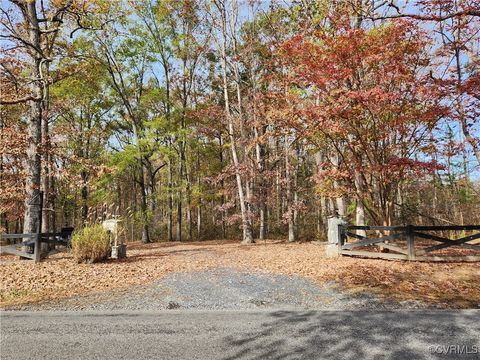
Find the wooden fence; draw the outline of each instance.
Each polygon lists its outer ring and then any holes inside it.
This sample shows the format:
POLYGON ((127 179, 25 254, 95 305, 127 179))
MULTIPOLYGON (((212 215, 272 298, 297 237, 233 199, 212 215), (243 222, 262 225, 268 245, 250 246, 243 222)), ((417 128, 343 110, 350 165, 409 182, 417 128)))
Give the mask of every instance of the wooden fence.
POLYGON ((472 244, 471 242, 480 238, 480 225, 448 226, 363 226, 345 225, 339 224, 338 235, 338 249, 340 255, 372 257, 377 258, 428 261, 480 261, 480 244, 472 244), (356 230, 373 231, 377 237, 362 236, 355 233, 356 230), (463 231, 463 236, 456 238, 451 238, 452 234, 458 234, 463 231), (429 232, 441 232, 441 236, 429 232), (451 236, 442 236, 448 232, 451 236), (466 236, 467 232, 473 232, 466 236))
POLYGON ((61 232, 53 233, 41 233, 43 214, 43 202, 44 194, 41 190, 29 205, 33 205, 38 206, 38 216, 39 222, 37 225, 37 233, 11 234, 0 234, 0 254, 10 254, 19 256, 23 258, 34 260, 36 263, 50 254, 55 250, 55 246, 58 245, 69 247, 71 237, 73 230, 72 226, 63 228, 61 232), (42 251, 41 243, 47 243, 54 246, 52 250, 50 245, 47 251, 42 251), (6 246, 3 245, 4 241, 13 242, 13 243, 6 246))
POLYGON ((3 244, 4 240, 12 241, 15 243, 4 246, 0 246, 0 254, 10 254, 19 256, 23 258, 31 259, 37 262, 51 254, 55 250, 50 250, 42 253, 41 244, 43 243, 47 243, 51 245, 59 245, 69 247, 72 230, 62 231, 63 232, 53 233, 20 234, 1 234, 0 239, 3 244), (17 240, 23 240, 20 242, 17 240))

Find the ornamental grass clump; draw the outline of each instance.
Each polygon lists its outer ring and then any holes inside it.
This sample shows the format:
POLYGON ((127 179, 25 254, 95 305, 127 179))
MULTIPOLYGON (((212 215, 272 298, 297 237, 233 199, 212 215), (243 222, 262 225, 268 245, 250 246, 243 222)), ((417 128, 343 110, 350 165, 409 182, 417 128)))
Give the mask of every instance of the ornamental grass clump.
POLYGON ((108 257, 110 250, 110 241, 108 232, 99 224, 91 226, 88 226, 74 233, 72 237, 72 252, 75 259, 78 263, 92 263, 104 260, 108 257))

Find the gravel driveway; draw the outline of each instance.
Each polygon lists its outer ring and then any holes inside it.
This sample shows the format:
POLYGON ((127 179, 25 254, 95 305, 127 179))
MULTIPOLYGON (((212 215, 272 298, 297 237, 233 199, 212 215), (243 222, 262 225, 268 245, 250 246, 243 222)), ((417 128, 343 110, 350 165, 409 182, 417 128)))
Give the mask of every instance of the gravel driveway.
POLYGON ((321 286, 301 277, 281 275, 264 272, 247 272, 229 268, 217 268, 198 272, 174 272, 155 282, 140 286, 134 286, 118 291, 103 292, 74 297, 55 302, 50 302, 20 306, 13 309, 21 310, 137 310, 187 309, 214 310, 283 309, 301 310, 305 309, 328 310, 385 309, 398 309, 428 308, 420 302, 400 302, 384 301, 373 295, 353 293, 341 289, 334 283, 327 283, 321 286))

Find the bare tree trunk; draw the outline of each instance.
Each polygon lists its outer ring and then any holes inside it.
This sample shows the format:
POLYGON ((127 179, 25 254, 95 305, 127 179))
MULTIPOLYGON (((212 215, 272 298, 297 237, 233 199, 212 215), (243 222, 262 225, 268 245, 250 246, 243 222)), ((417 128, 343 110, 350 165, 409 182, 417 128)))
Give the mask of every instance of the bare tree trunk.
MULTIPOLYGON (((185 154, 185 143, 184 136, 182 133, 181 138, 179 143, 180 155, 178 173, 178 179, 179 183, 177 186, 178 190, 177 191, 177 224, 176 241, 182 241, 182 222, 183 218, 182 207, 183 195, 182 191, 183 183, 185 172, 185 161, 186 163, 185 154)), ((185 127, 185 114, 182 115, 181 127, 182 131, 185 127)), ((184 104, 184 111, 186 105, 184 104)))
POLYGON ((173 241, 173 196, 172 192, 173 170, 173 166, 171 158, 169 156, 168 163, 168 216, 167 225, 168 241, 173 241))
POLYGON ((188 170, 186 175, 187 181, 187 190, 186 188, 187 196, 187 214, 188 234, 188 239, 191 241, 193 238, 193 224, 192 211, 192 207, 191 200, 192 202, 191 187, 191 178, 190 173, 188 170))
POLYGON ((81 175, 82 182, 81 193, 81 218, 83 223, 86 223, 88 214, 88 202, 87 204, 88 199, 88 195, 87 176, 87 172, 82 170, 81 175))
POLYGON ((200 239, 201 239, 202 223, 202 216, 201 205, 199 204, 197 208, 197 238, 200 239))
MULTIPOLYGON (((51 200, 50 192, 51 188, 50 183, 50 162, 49 147, 50 149, 49 132, 48 119, 46 118, 46 114, 42 111, 43 115, 42 120, 42 142, 44 151, 43 162, 43 177, 42 181, 44 196, 44 207, 42 223, 42 232, 46 233, 50 232, 50 217, 51 213, 50 210, 51 200)), ((45 111, 45 104, 43 108, 45 111)), ((44 244, 47 245, 48 248, 48 244, 44 244)))
POLYGON ((144 165, 142 159, 142 153, 140 147, 140 141, 136 122, 132 115, 131 122, 132 120, 132 127, 134 135, 135 143, 137 147, 138 153, 138 181, 140 188, 141 202, 142 224, 142 242, 146 243, 150 243, 149 225, 148 206, 147 191, 145 182, 145 178, 144 165))
POLYGON ((145 166, 147 174, 147 177, 148 181, 146 187, 147 187, 148 203, 148 209, 151 213, 152 215, 156 213, 157 208, 157 204, 156 195, 157 191, 156 176, 156 172, 154 171, 153 164, 149 161, 148 161, 145 166))
POLYGON ((296 204, 298 204, 298 201, 299 197, 297 189, 298 183, 298 178, 297 169, 296 169, 293 180, 293 189, 294 187, 293 194, 293 225, 296 239, 299 235, 298 234, 298 221, 299 213, 296 204))
POLYGON ((276 198, 276 217, 277 227, 280 227, 282 223, 282 200, 280 186, 280 171, 281 170, 277 169, 275 178, 276 198))
MULTIPOLYGON (((462 39, 462 33, 461 35, 462 27, 460 22, 454 34, 455 42, 454 41, 455 66, 457 85, 459 94, 457 94, 455 103, 457 108, 458 116, 458 120, 460 124, 462 131, 466 141, 472 149, 478 164, 480 165, 480 142, 471 134, 469 125, 466 118, 464 106, 462 102, 462 97, 460 91, 462 84, 463 73, 462 68, 461 50, 460 46, 464 46, 461 41, 462 39)), ((462 19, 458 19, 459 22, 463 21, 462 19)))
MULTIPOLYGON (((52 229, 50 220, 53 213, 52 192, 51 182, 52 178, 50 174, 50 165, 51 159, 50 150, 49 127, 47 113, 48 101, 48 97, 43 99, 42 106, 42 144, 44 153, 43 158, 43 173, 42 184, 44 196, 44 205, 42 215, 42 233, 50 233, 52 229)), ((55 245, 44 242, 41 245, 41 251, 47 254, 50 250, 54 249, 55 245)), ((46 93, 44 96, 48 96, 46 93)))
MULTIPOLYGON (((27 123, 28 145, 26 151, 27 158, 26 163, 25 199, 24 228, 24 233, 35 233, 40 230, 39 227, 41 221, 39 209, 39 195, 41 183, 41 156, 39 147, 41 142, 42 111, 43 81, 41 72, 42 60, 41 55, 36 51, 31 54, 30 65, 30 70, 32 78, 30 90, 35 99, 29 101, 29 113, 27 123)), ((24 5, 25 9, 24 16, 28 25, 27 29, 30 43, 39 50, 42 47, 40 35, 40 31, 35 2, 31 1, 24 5)))
POLYGON ((285 159, 285 171, 286 193, 286 209, 287 213, 288 233, 288 241, 293 243, 296 239, 295 228, 293 212, 292 205, 292 189, 290 169, 289 154, 289 149, 288 138, 289 137, 285 136, 284 144, 285 154, 284 153, 285 159))
MULTIPOLYGON (((4 209, 0 210, 0 231, 4 231, 9 234, 9 226, 7 214, 4 209), (2 223, 4 223, 4 227, 2 229, 2 223)), ((3 182, 4 166, 4 159, 3 152, 0 151, 0 182, 3 182)), ((3 138, 4 120, 3 115, 0 111, 0 143, 3 143, 3 138)))
MULTIPOLYGON (((347 208, 345 198, 344 196, 340 196, 335 199, 336 208, 339 216, 342 217, 346 217, 347 213, 347 208)), ((337 153, 336 155, 333 155, 331 160, 334 166, 338 168, 340 167, 340 161, 337 153)), ((334 188, 338 188, 340 185, 336 179, 334 182, 334 188)))
POLYGON ((324 233, 327 228, 327 224, 328 208, 328 204, 327 200, 325 196, 321 196, 320 199, 320 214, 321 218, 320 220, 324 233))
POLYGON ((235 174, 239 199, 239 203, 241 212, 243 233, 243 238, 242 243, 254 243, 251 225, 245 199, 242 177, 240 173, 239 162, 237 151, 233 119, 230 108, 228 89, 227 68, 226 41, 227 43, 227 16, 225 7, 225 3, 221 2, 216 3, 221 15, 221 31, 222 35, 220 48, 221 52, 221 62, 223 83, 223 87, 225 107, 225 114, 227 118, 228 129, 233 162, 235 169, 235 174))
POLYGON ((142 221, 142 242, 147 243, 151 242, 150 238, 148 222, 149 222, 148 215, 147 195, 146 190, 144 175, 144 171, 143 166, 140 166, 139 173, 139 182, 141 194, 141 199, 142 221))
POLYGON ((176 240, 178 241, 182 241, 182 195, 181 190, 177 190, 177 217, 176 236, 176 240))
MULTIPOLYGON (((225 216, 226 214, 224 209, 223 211, 222 209, 221 216, 222 226, 222 239, 226 239, 226 225, 225 216)), ((224 158, 223 153, 223 142, 222 135, 220 134, 219 139, 219 143, 220 151, 219 153, 220 163, 223 169, 224 158)), ((223 210, 223 207, 225 203, 225 195, 223 191, 222 190, 221 200, 221 204, 223 210)), ((222 189, 224 189, 224 180, 222 179, 220 183, 222 189)))
POLYGON ((254 128, 255 143, 256 157, 256 162, 258 174, 260 178, 259 183, 259 203, 260 201, 259 210, 259 240, 264 240, 265 238, 266 227, 265 224, 265 218, 267 210, 267 206, 265 177, 263 175, 265 168, 265 154, 264 146, 260 142, 260 136, 263 135, 264 131, 260 135, 259 129, 256 123, 257 122, 256 111, 256 94, 254 74, 252 74, 252 81, 254 84, 253 114, 254 128))
MULTIPOLYGON (((354 172, 356 192, 357 192, 356 207, 356 226, 365 226, 365 209, 362 196, 364 192, 363 180, 362 175, 359 169, 355 169, 354 172)), ((356 230, 357 235, 366 237, 366 230, 356 230)))
POLYGON ((267 204, 266 183, 264 175, 263 175, 265 168, 264 152, 263 147, 259 144, 258 135, 258 131, 255 127, 255 135, 257 139, 256 142, 256 146, 257 166, 260 179, 259 182, 259 219, 259 240, 264 240, 266 232, 266 222, 267 204))
MULTIPOLYGON (((321 233, 325 236, 326 236, 328 209, 328 205, 327 198, 324 196, 320 196, 320 202, 319 225, 321 225, 321 229, 318 229, 319 234, 321 233)), ((322 165, 325 160, 325 154, 323 151, 319 151, 315 154, 316 170, 319 173, 322 169, 322 165)))

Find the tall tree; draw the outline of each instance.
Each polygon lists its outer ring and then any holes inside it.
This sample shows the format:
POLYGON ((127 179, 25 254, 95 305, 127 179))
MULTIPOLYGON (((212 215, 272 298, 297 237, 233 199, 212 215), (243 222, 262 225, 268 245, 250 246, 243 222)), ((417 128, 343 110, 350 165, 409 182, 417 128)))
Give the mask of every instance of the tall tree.
MULTIPOLYGON (((80 0, 71 0, 59 2, 52 2, 47 5, 42 1, 30 0, 9 0, 7 5, 1 9, 0 26, 0 36, 4 41, 7 53, 21 60, 26 71, 22 73, 11 72, 7 63, 2 63, 3 69, 11 75, 9 81, 14 82, 13 91, 2 96, 0 104, 7 105, 22 103, 27 103, 29 108, 27 119, 28 146, 26 150, 24 220, 24 232, 37 232, 41 221, 39 209, 39 196, 41 187, 42 169, 42 148, 48 145, 48 120, 46 114, 48 110, 48 90, 52 80, 49 76, 49 66, 57 57, 57 46, 61 40, 62 31, 68 29, 73 33, 82 28, 91 26, 92 20, 91 14, 98 9, 94 1, 80 0), (42 139, 47 140, 47 144, 42 144, 42 139)), ((44 184, 48 187, 48 180, 44 184)))
MULTIPOLYGON (((240 161, 237 146, 236 134, 234 123, 234 117, 231 108, 228 82, 229 61, 227 55, 229 44, 228 40, 229 26, 235 26, 236 16, 238 16, 238 9, 236 1, 232 2, 232 7, 228 10, 228 5, 226 1, 220 0, 215 0, 214 3, 217 13, 212 16, 212 20, 218 24, 219 28, 219 33, 216 42, 220 53, 220 57, 223 86, 224 106, 225 114, 227 122, 227 126, 233 164, 235 168, 235 175, 242 222, 243 238, 242 243, 254 243, 250 214, 247 207, 245 181, 242 177, 240 166, 240 161)), ((241 101, 240 96, 236 100, 241 101)), ((234 64, 237 60, 233 59, 234 64)), ((239 104, 239 109, 241 108, 241 104, 239 104)), ((244 119, 240 118, 240 122, 244 119)))
MULTIPOLYGON (((421 67, 429 64, 422 51, 424 42, 415 28, 408 24, 390 24, 368 31, 352 27, 348 24, 337 36, 327 32, 316 32, 312 38, 297 36, 284 45, 284 64, 294 64, 289 77, 300 96, 310 93, 318 94, 320 101, 318 105, 311 101, 297 102, 301 107, 286 107, 294 120, 293 126, 301 130, 303 135, 314 139, 320 137, 328 141, 341 160, 341 164, 330 164, 319 177, 326 179, 341 179, 347 186, 345 194, 351 196, 355 194, 358 201, 362 201, 371 218, 376 222, 388 225, 393 221, 394 197, 399 181, 409 176, 433 169, 437 165, 432 161, 419 160, 418 155, 425 143, 425 135, 431 133, 436 123, 446 113, 440 104, 441 98, 428 77, 419 78, 421 67)), ((330 182, 323 181, 323 187, 330 182)))

